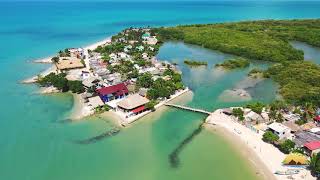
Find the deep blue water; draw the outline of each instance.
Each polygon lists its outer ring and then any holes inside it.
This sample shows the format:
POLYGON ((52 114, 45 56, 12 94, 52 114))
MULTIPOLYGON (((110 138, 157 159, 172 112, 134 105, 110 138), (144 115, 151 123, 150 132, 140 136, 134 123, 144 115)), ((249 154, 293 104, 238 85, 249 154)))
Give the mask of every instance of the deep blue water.
MULTIPOLYGON (((105 130, 106 122, 97 120, 66 124, 59 123, 72 108, 72 97, 68 95, 53 95, 41 96, 35 93, 38 87, 31 85, 24 85, 17 83, 23 79, 36 74, 40 71, 46 69, 47 65, 35 65, 28 62, 31 60, 48 56, 66 47, 83 46, 102 39, 130 26, 167 26, 181 24, 221 22, 245 20, 270 19, 320 18, 320 2, 234 2, 184 2, 150 3, 80 2, 0 2, 0 98, 0 162, 0 179, 11 180, 17 180, 28 179, 32 180, 53 179, 105 179, 108 174, 115 179, 130 178, 130 174, 112 171, 112 165, 108 164, 108 156, 100 156, 110 147, 108 142, 88 147, 80 147, 70 144, 72 140, 94 135, 105 130), (105 169, 104 165, 111 169, 105 169)), ((174 147, 185 134, 184 129, 192 129, 192 124, 187 128, 179 129, 177 125, 167 129, 179 139, 163 139, 157 143, 158 132, 152 139, 152 143, 147 140, 151 148, 158 143, 159 148, 163 146, 169 149, 174 147)), ((110 144, 114 145, 114 151, 110 154, 117 156, 117 152, 130 158, 126 150, 137 153, 143 150, 144 146, 120 144, 115 145, 112 141, 122 143, 120 139, 139 141, 139 139, 129 138, 124 135, 118 139, 112 139, 110 144)), ((145 179, 163 179, 160 174, 165 174, 168 168, 165 160, 161 167, 154 167, 153 158, 148 151, 144 153, 150 156, 147 166, 155 168, 149 174, 145 171, 145 179), (152 173, 159 174, 154 177, 152 173)), ((132 157, 137 159, 125 161, 112 162, 121 169, 122 163, 129 167, 135 167, 143 153, 132 157)), ((171 176, 184 177, 192 177, 192 167, 186 165, 191 169, 185 169, 181 172, 172 172, 167 178, 176 179, 171 176)), ((131 169, 133 173, 137 173, 133 179, 140 179, 138 171, 131 169)), ((208 171, 204 172, 199 169, 198 173, 204 176, 208 171)), ((139 138, 149 137, 143 134, 139 134, 139 138)), ((137 132, 140 128, 127 130, 137 132)), ((165 118, 175 116, 166 114, 165 118)), ((162 127, 160 133, 165 132, 162 127)), ((166 122, 172 122, 169 118, 166 122)), ((159 149, 154 149, 154 153, 159 149)), ((211 161, 207 161, 210 166, 211 161)), ((159 125, 154 127, 156 130, 159 125)))

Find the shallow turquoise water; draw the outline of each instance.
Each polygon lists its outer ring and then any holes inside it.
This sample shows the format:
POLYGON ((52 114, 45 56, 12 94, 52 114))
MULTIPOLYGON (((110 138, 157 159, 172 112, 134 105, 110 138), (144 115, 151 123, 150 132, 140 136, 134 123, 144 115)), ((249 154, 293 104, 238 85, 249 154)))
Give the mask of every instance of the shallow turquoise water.
MULTIPOLYGON (((0 77, 0 96, 0 152, 1 156, 0 171, 0 179, 19 180, 94 179, 219 179, 255 179, 254 173, 249 170, 246 163, 223 139, 205 131, 198 136, 181 152, 181 166, 177 169, 172 169, 168 162, 168 154, 204 119, 202 115, 171 109, 163 113, 157 113, 146 118, 132 127, 124 130, 117 136, 89 145, 80 145, 73 142, 94 136, 113 127, 113 123, 96 117, 73 123, 63 122, 73 106, 72 98, 69 94, 41 96, 35 93, 39 89, 32 85, 22 85, 17 82, 47 68, 47 65, 35 65, 27 62, 33 59, 49 56, 66 47, 86 45, 111 35, 128 26, 163 26, 180 24, 217 22, 272 18, 278 19, 297 18, 314 18, 319 16, 320 2, 261 2, 171 3, 97 3, 73 2, 63 3, 47 2, 1 2, 0 20, 1 24, 0 29, 0 77)), ((184 74, 184 82, 193 89, 195 95, 192 101, 187 103, 191 106, 212 110, 216 108, 240 104, 239 102, 220 102, 218 96, 226 89, 232 88, 245 77, 249 69, 223 74, 217 72, 210 66, 230 56, 196 47, 180 44, 167 43, 161 50, 159 57, 179 63, 184 74), (180 63, 186 57, 207 60, 212 64, 206 69, 189 69, 180 63)), ((273 82, 267 81, 250 90, 256 100, 271 101, 274 97, 273 82)), ((264 63, 255 65, 265 67, 264 63)))
POLYGON ((297 49, 303 50, 304 52, 304 59, 308 61, 311 61, 317 64, 320 64, 320 48, 312 46, 302 42, 291 42, 292 46, 297 49))

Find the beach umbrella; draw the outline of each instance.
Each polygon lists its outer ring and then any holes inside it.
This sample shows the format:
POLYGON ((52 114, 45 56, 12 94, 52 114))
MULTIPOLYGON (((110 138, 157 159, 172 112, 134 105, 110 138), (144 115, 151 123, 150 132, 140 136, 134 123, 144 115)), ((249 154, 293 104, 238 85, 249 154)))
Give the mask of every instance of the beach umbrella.
POLYGON ((308 163, 307 157, 305 155, 298 153, 290 153, 292 154, 286 155, 288 156, 284 159, 283 164, 286 165, 307 165, 308 163))

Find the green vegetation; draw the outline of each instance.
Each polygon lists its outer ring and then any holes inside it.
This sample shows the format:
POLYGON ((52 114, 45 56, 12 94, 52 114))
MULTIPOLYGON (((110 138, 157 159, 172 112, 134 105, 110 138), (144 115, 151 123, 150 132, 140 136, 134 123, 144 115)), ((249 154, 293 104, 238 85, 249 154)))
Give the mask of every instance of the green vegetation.
POLYGON ((102 113, 110 110, 111 109, 107 106, 109 105, 103 105, 105 106, 100 106, 95 108, 95 112, 98 113, 102 113))
POLYGON ((242 121, 244 120, 244 111, 240 108, 236 108, 232 109, 232 115, 236 117, 238 117, 239 120, 242 121))
POLYGON ((295 62, 288 63, 276 64, 269 68, 265 73, 265 75, 270 77, 277 82, 280 86, 280 92, 286 101, 295 105, 303 105, 306 103, 311 103, 315 105, 320 105, 320 66, 310 62, 303 61, 299 62, 295 61, 295 62))
POLYGON ((248 76, 255 78, 263 77, 263 75, 264 71, 262 70, 257 68, 253 68, 248 74, 248 76))
POLYGON ((56 57, 51 58, 52 63, 58 63, 59 61, 59 57, 55 56, 56 57))
POLYGON ((241 68, 245 68, 249 66, 250 64, 249 60, 239 57, 240 58, 236 58, 227 60, 220 64, 217 64, 214 66, 218 67, 222 67, 226 69, 232 69, 241 68))
POLYGON ((311 157, 309 164, 309 167, 311 171, 314 175, 319 175, 320 173, 320 153, 316 153, 318 154, 313 154, 311 157))
POLYGON ((279 140, 279 137, 275 134, 270 131, 266 131, 263 135, 263 136, 262 140, 268 143, 272 143, 273 144, 279 140))
POLYGON ((136 84, 140 87, 146 88, 150 88, 151 87, 153 83, 152 76, 150 73, 145 73, 141 75, 137 78, 137 82, 136 84))
POLYGON ((152 100, 145 105, 146 108, 151 110, 154 111, 155 111, 155 105, 159 103, 155 100, 152 100))
POLYGON ((204 61, 200 61, 190 60, 187 59, 183 62, 186 64, 190 66, 207 66, 208 63, 204 61))
MULTIPOLYGON (((294 49, 288 41, 301 41, 315 46, 320 47, 320 19, 309 19, 307 20, 274 20, 252 21, 233 23, 194 25, 181 26, 166 28, 159 28, 154 30, 158 35, 162 41, 171 40, 181 40, 185 42, 202 46, 206 48, 213 49, 251 59, 280 62, 270 68, 264 73, 264 77, 270 77, 280 84, 280 93, 287 102, 296 105, 302 105, 308 101, 315 105, 320 105, 320 67, 312 62, 303 62, 303 51, 294 49)), ((248 74, 261 73, 257 69, 248 74)))
POLYGON ((279 144, 279 150, 284 153, 287 154, 288 154, 293 151, 294 147, 295 147, 295 143, 292 141, 288 139, 283 142, 279 144))
POLYGON ((60 50, 58 53, 60 58, 61 57, 70 57, 70 51, 69 53, 68 49, 66 49, 64 51, 60 50))
POLYGON ((320 25, 320 20, 284 20, 280 21, 272 20, 265 20, 263 21, 252 21, 233 23, 210 24, 181 26, 166 28, 159 28, 155 30, 163 41, 170 40, 181 40, 187 43, 199 45, 208 48, 252 59, 263 60, 277 62, 296 60, 303 60, 303 51, 294 49, 288 42, 293 40, 305 42, 312 45, 320 46, 320 33, 319 29, 320 25))
POLYGON ((263 109, 265 106, 263 103, 259 102, 254 102, 247 104, 246 107, 251 109, 252 111, 257 113, 260 114, 261 114, 263 109))
POLYGON ((57 74, 53 73, 51 73, 44 77, 39 77, 38 81, 36 82, 41 86, 53 86, 57 88, 59 90, 63 92, 72 91, 70 92, 76 93, 80 93, 84 92, 84 88, 81 81, 68 81, 66 78, 66 74, 64 73, 57 74))
POLYGON ((164 72, 165 77, 166 76, 169 77, 169 80, 165 80, 162 78, 158 78, 157 80, 150 82, 152 83, 146 83, 150 81, 150 78, 146 76, 149 76, 147 75, 143 75, 146 82, 141 82, 140 78, 138 78, 137 83, 139 85, 144 84, 146 85, 141 87, 149 87, 149 89, 147 93, 148 98, 151 99, 155 100, 159 98, 170 98, 170 95, 174 94, 176 90, 183 89, 184 87, 183 83, 182 82, 181 74, 177 73, 170 69, 169 69, 164 72))

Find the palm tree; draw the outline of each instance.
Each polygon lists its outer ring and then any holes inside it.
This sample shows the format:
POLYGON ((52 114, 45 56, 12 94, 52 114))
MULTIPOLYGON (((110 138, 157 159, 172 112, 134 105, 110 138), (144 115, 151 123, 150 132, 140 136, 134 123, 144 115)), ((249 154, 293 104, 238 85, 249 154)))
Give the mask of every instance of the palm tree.
POLYGON ((52 58, 51 61, 56 64, 57 63, 59 62, 59 57, 56 57, 56 56, 52 58))
POLYGON ((313 154, 310 159, 309 163, 309 167, 313 174, 317 174, 316 175, 320 173, 320 153, 316 154, 313 154))

